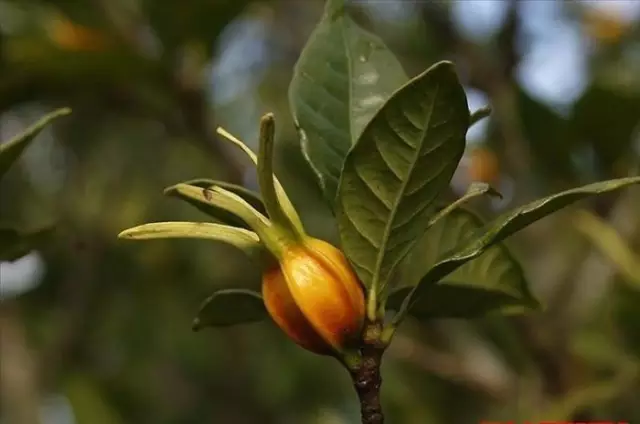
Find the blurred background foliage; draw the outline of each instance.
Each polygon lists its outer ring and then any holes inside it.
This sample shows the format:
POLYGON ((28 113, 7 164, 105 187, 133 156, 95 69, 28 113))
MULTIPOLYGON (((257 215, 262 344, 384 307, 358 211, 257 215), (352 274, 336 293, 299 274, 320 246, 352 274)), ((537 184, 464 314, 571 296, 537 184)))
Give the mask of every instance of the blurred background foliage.
MULTIPOLYGON (((297 56, 321 13, 322 0, 193 0, 177 3, 146 0, 0 0, 0 139, 6 140, 55 107, 70 106, 74 112, 46 129, 1 182, 0 221, 29 230, 55 225, 33 253, 0 266, 2 304, 0 316, 1 422, 5 424, 235 423, 356 423, 359 412, 347 378, 333 362, 297 348, 269 323, 192 333, 189 326, 201 300, 219 286, 255 285, 259 277, 236 250, 205 241, 122 242, 115 237, 121 230, 147 221, 207 219, 198 211, 161 195, 164 187, 196 177, 220 178, 256 189, 255 172, 243 156, 213 135, 218 124, 255 146, 259 115, 275 111, 279 135, 277 170, 312 234, 335 241, 335 227, 300 153, 287 105, 287 88, 297 56)), ((441 58, 453 60, 467 89, 472 110, 490 102, 495 114, 469 131, 467 152, 453 181, 451 195, 460 194, 473 179, 493 183, 505 196, 504 200, 479 201, 474 204, 485 216, 579 183, 638 174, 640 147, 640 3, 635 1, 487 0, 446 1, 352 0, 351 11, 358 22, 382 36, 412 76, 441 58)), ((391 424, 474 423, 491 419, 640 420, 640 192, 633 188, 582 204, 546 219, 508 240, 546 310, 523 317, 490 316, 476 321, 448 320, 405 324, 385 359, 383 397, 391 424)))

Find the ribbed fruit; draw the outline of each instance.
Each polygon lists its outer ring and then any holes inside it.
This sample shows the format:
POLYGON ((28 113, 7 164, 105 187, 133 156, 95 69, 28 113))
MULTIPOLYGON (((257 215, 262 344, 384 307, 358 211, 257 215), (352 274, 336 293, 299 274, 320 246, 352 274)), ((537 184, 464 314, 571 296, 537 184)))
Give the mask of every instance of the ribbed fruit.
POLYGON ((303 244, 292 246, 284 251, 278 267, 265 273, 263 277, 262 294, 268 312, 280 328, 293 340, 301 346, 315 353, 326 355, 341 349, 360 334, 365 312, 365 301, 363 289, 358 279, 340 250, 328 243, 319 239, 307 238, 303 244))

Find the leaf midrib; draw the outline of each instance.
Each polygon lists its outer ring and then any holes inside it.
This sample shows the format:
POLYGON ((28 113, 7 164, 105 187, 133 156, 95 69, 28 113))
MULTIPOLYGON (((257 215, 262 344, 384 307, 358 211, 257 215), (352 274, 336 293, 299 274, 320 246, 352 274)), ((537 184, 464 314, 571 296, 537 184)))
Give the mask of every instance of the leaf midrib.
MULTIPOLYGON (((376 260, 376 264, 374 268, 372 287, 376 291, 380 289, 379 285, 380 271, 385 255, 386 246, 388 242, 389 235, 396 215, 399 203, 404 196, 404 193, 411 178, 412 172, 417 162, 421 156, 421 148, 417 148, 412 161, 408 177, 402 182, 401 187, 393 203, 393 207, 390 211, 390 215, 384 230, 382 241, 376 260)), ((422 142, 420 146, 421 147, 429 131, 429 124, 431 121, 435 107, 436 100, 438 96, 440 85, 438 82, 435 87, 435 91, 430 106, 428 115, 425 121, 426 123, 423 130, 422 130, 420 139, 422 142)), ((381 113, 384 109, 380 109, 381 113)))

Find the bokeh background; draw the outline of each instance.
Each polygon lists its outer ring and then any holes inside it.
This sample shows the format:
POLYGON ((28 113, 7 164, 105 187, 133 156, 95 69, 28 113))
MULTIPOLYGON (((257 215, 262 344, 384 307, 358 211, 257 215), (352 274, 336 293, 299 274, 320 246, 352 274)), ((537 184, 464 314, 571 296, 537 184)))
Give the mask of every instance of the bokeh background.
MULTIPOLYGON (((255 148, 259 115, 273 110, 278 121, 278 172, 313 235, 335 240, 335 227, 300 153, 287 105, 287 87, 298 55, 323 8, 321 0, 193 0, 178 2, 143 0, 0 0, 0 139, 7 140, 48 111, 66 105, 74 111, 43 132, 3 180, 0 189, 0 221, 28 229, 54 225, 54 231, 32 253, 16 261, 1 263, 0 382, 2 424, 245 423, 340 424, 358 422, 358 407, 346 375, 333 361, 300 350, 270 323, 193 333, 189 327, 201 301, 217 287, 257 283, 258 273, 233 249, 206 241, 123 242, 115 237, 121 230, 147 221, 208 219, 188 205, 162 196, 163 187, 195 177, 219 178, 256 188, 254 169, 243 156, 215 136, 214 127, 220 124, 255 148)), ((640 152, 640 1, 483 0, 445 1, 353 0, 350 9, 357 21, 382 36, 412 76, 442 58, 455 61, 473 110, 490 102, 495 114, 469 131, 467 151, 452 184, 451 195, 462 192, 473 179, 490 182, 505 195, 504 200, 477 202, 473 206, 487 217, 545 194, 601 179, 637 175, 640 152)), ((383 397, 390 424, 478 423, 484 420, 532 420, 542 416, 575 420, 616 420, 640 423, 640 192, 636 187, 580 204, 536 224, 508 240, 546 310, 522 317, 492 316, 473 321, 406 322, 385 359, 383 397)))

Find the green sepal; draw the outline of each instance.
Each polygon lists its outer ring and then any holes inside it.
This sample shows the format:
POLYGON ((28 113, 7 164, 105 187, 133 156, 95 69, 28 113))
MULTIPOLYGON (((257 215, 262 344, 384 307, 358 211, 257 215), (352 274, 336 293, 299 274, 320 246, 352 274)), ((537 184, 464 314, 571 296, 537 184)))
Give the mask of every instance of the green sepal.
POLYGON ((247 202, 237 195, 220 187, 215 187, 212 189, 205 189, 193 186, 182 184, 178 184, 174 187, 176 192, 183 196, 187 197, 199 202, 223 209, 241 219, 257 234, 261 241, 274 256, 280 257, 282 251, 286 245, 299 241, 291 239, 290 234, 281 232, 280 229, 272 225, 270 221, 263 215, 250 206, 247 202))
MULTIPOLYGON (((291 221, 300 232, 303 232, 303 224, 298 214, 277 177, 274 174, 274 183, 277 196, 281 206, 291 221)), ((240 140, 219 126, 217 133, 237 147, 241 149, 257 167, 258 162, 258 158, 254 152, 244 143, 240 140)))
POLYGON ((233 193, 241 197, 255 209, 264 215, 267 214, 262 200, 260 194, 243 186, 223 181, 204 178, 198 178, 182 182, 181 183, 198 187, 211 189, 216 186, 220 187, 233 193))
POLYGON ((267 318, 268 314, 261 295, 257 292, 245 289, 222 289, 217 291, 202 303, 196 317, 193 322, 192 327, 193 331, 198 331, 206 327, 225 327, 256 322, 267 318))
POLYGON ((158 222, 156 223, 149 223, 138 226, 123 231, 117 236, 122 239, 135 240, 143 240, 177 238, 191 238, 212 240, 221 242, 232 245, 242 251, 250 258, 261 264, 264 259, 265 250, 257 234, 248 230, 215 223, 187 222, 158 222))
POLYGON ((290 234, 292 239, 300 238, 304 236, 304 232, 302 228, 291 220, 281 203, 275 183, 275 176, 273 170, 275 139, 275 120, 273 114, 269 113, 264 115, 261 119, 260 124, 259 150, 257 166, 258 181, 264 204, 267 210, 269 218, 274 226, 279 228, 281 232, 286 232, 290 234))
MULTIPOLYGON (((164 189, 164 194, 170 196, 179 198, 185 201, 207 215, 223 223, 247 229, 251 229, 251 227, 235 214, 228 211, 216 205, 209 203, 204 203, 192 197, 186 196, 182 193, 176 190, 176 185, 164 189)), ((217 186, 229 191, 239 196, 261 214, 266 215, 266 210, 258 194, 244 187, 234 184, 221 181, 206 179, 196 179, 179 183, 211 190, 217 186)))

